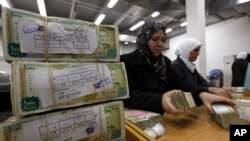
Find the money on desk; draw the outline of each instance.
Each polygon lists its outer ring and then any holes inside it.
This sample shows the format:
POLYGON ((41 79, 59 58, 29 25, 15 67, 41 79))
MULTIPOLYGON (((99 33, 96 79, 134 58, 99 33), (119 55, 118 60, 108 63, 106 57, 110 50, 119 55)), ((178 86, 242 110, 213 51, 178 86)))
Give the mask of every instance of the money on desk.
POLYGON ((241 119, 245 121, 244 122, 248 123, 249 125, 250 121, 250 100, 244 99, 238 99, 237 101, 236 99, 236 104, 235 108, 236 107, 235 109, 238 113, 241 119))
POLYGON ((52 140, 57 141, 76 141, 80 140, 84 141, 111 140, 125 140, 125 135, 123 105, 121 101, 112 102, 89 106, 75 108, 53 112, 51 112, 41 115, 34 115, 23 118, 12 117, 5 121, 0 124, 0 140, 3 141, 52 141, 52 140))
POLYGON ((158 123, 162 122, 162 118, 161 114, 152 112, 150 111, 139 110, 133 109, 129 109, 125 108, 124 112, 125 116, 125 118, 133 123, 137 126, 142 129, 145 129, 153 126, 158 123))
POLYGON ((229 129, 231 123, 232 124, 243 124, 241 120, 237 111, 232 107, 228 105, 222 104, 213 104, 212 107, 214 111, 214 114, 212 116, 213 120, 215 121, 225 129, 229 129))
POLYGON ((112 100, 124 99, 129 97, 128 84, 125 66, 123 62, 111 63, 97 63, 91 62, 87 63, 59 62, 36 62, 12 61, 12 78, 11 93, 13 114, 16 116, 21 116, 48 111, 55 109, 57 109, 77 106, 112 100))
POLYGON ((25 61, 73 61, 99 61, 118 62, 120 50, 118 40, 118 30, 117 26, 109 25, 96 25, 90 22, 75 19, 71 19, 55 17, 46 17, 39 14, 23 10, 2 7, 2 18, 3 44, 4 57, 6 61, 20 60, 25 61))
POLYGON ((186 109, 191 108, 196 106, 196 104, 191 93, 189 92, 178 92, 171 95, 171 101, 174 106, 179 109, 185 110, 186 109))

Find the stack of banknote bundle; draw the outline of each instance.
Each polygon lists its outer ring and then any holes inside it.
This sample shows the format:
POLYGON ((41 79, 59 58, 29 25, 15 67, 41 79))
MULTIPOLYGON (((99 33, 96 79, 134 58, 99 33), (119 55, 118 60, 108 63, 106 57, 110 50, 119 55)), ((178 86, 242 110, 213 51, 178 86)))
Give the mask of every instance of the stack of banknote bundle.
POLYGON ((129 109, 126 108, 124 112, 125 114, 125 119, 129 120, 130 121, 139 127, 139 128, 144 129, 151 127, 158 123, 161 123, 162 121, 162 116, 158 113, 156 113, 148 111, 141 110, 129 109))
POLYGON ((212 107, 214 111, 214 114, 212 116, 213 120, 215 121, 225 129, 229 129, 230 125, 233 124, 243 124, 238 113, 234 108, 229 105, 219 104, 213 104, 212 107))
POLYGON ((236 104, 235 108, 236 107, 235 109, 238 113, 240 117, 243 121, 244 122, 249 124, 250 122, 250 100, 244 99, 238 99, 237 101, 236 99, 236 104))
POLYGON ((27 11, 11 8, 2 7, 2 17, 3 45, 4 57, 7 62, 11 62, 12 69, 11 84, 11 98, 13 114, 17 119, 16 121, 8 120, 0 125, 0 140, 9 141, 43 141, 47 140, 68 141, 84 140, 88 141, 105 140, 124 140, 125 129, 124 128, 124 109, 121 100, 129 97, 128 82, 124 63, 119 62, 120 55, 120 51, 118 39, 118 30, 117 26, 109 25, 99 25, 89 22, 80 20, 55 17, 47 17, 27 11))
POLYGON ((196 106, 196 104, 191 93, 189 92, 177 92, 179 93, 175 93, 171 95, 171 101, 174 106, 179 109, 185 110, 186 109, 191 108, 196 106))
POLYGON ((124 63, 120 62, 114 63, 93 63, 89 62, 81 63, 50 62, 50 63, 45 62, 17 61, 12 62, 12 86, 11 93, 13 109, 13 114, 17 116, 22 116, 57 109, 77 106, 82 105, 90 104, 112 100, 124 99, 129 97, 128 85, 124 63))
POLYGON ((0 140, 3 141, 67 141, 74 141, 79 140, 90 141, 109 140, 116 141, 125 139, 124 118, 124 111, 123 104, 120 100, 115 102, 112 102, 96 105, 81 107, 74 108, 62 111, 49 112, 45 114, 41 115, 34 115, 24 118, 15 118, 13 117, 0 124, 0 140))
POLYGON ((110 25, 96 25, 90 22, 73 19, 62 18, 56 17, 45 17, 39 14, 17 9, 12 8, 8 8, 2 7, 2 19, 3 43, 4 57, 6 61, 20 60, 45 61, 104 61, 115 62, 119 61, 119 55, 120 51, 118 43, 118 30, 116 26, 110 25))
POLYGON ((231 98, 234 100, 240 99, 244 99, 245 89, 244 87, 232 87, 234 92, 231 94, 231 98))

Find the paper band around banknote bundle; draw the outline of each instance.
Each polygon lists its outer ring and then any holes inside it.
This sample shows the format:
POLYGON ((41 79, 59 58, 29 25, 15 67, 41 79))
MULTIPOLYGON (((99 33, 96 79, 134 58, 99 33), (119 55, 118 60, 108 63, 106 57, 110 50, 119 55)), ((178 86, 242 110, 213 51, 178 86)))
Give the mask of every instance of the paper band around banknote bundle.
POLYGON ((36 62, 23 62, 15 61, 12 63, 13 73, 12 91, 11 95, 14 115, 21 116, 47 111, 54 109, 78 106, 111 100, 124 99, 129 97, 127 77, 124 63, 120 62, 114 63, 68 63, 60 62, 62 63, 36 62))
POLYGON ((7 8, 3 7, 2 12, 3 38, 3 42, 4 54, 5 60, 10 61, 17 60, 44 61, 101 61, 118 62, 120 50, 118 40, 118 31, 117 26, 109 25, 96 25, 90 22, 73 19, 69 19, 56 17, 45 17, 38 14, 27 11, 11 8, 7 8), (99 30, 104 30, 106 36, 108 36, 103 46, 99 38, 99 30))

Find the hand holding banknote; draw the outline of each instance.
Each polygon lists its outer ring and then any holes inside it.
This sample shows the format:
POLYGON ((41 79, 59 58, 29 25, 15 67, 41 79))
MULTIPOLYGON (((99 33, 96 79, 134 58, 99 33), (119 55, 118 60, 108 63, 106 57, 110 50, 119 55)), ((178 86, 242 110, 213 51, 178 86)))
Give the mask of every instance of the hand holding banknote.
POLYGON ((163 94, 162 99, 162 106, 165 112, 169 114, 177 115, 183 112, 184 110, 177 109, 171 102, 171 95, 172 95, 174 94, 182 91, 178 90, 172 90, 170 91, 169 91, 163 94))

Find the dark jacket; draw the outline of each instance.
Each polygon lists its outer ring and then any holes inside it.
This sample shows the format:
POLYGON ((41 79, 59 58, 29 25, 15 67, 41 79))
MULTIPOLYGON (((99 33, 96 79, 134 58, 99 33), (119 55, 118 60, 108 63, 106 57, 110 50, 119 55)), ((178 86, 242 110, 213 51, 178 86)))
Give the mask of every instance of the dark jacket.
POLYGON ((124 101, 124 105, 129 108, 136 109, 151 111, 163 114, 164 112, 162 108, 162 95, 166 92, 173 89, 173 83, 172 74, 173 74, 170 69, 171 61, 166 57, 164 57, 166 63, 167 69, 167 82, 163 83, 157 76, 153 67, 148 64, 147 63, 145 59, 140 53, 138 49, 137 49, 131 53, 126 54, 122 55, 121 56, 120 60, 125 63, 127 74, 129 84, 130 98, 125 100, 124 101))
POLYGON ((244 85, 245 78, 248 65, 249 62, 243 59, 237 59, 232 65, 232 86, 237 87, 243 87, 244 85))
POLYGON ((175 79, 177 85, 176 86, 177 88, 187 92, 191 92, 197 105, 201 105, 202 103, 199 97, 199 94, 202 92, 206 92, 208 91, 209 83, 200 75, 196 69, 195 70, 193 73, 189 70, 185 64, 181 59, 182 58, 178 57, 177 58, 172 64, 172 68, 174 73, 175 79))

